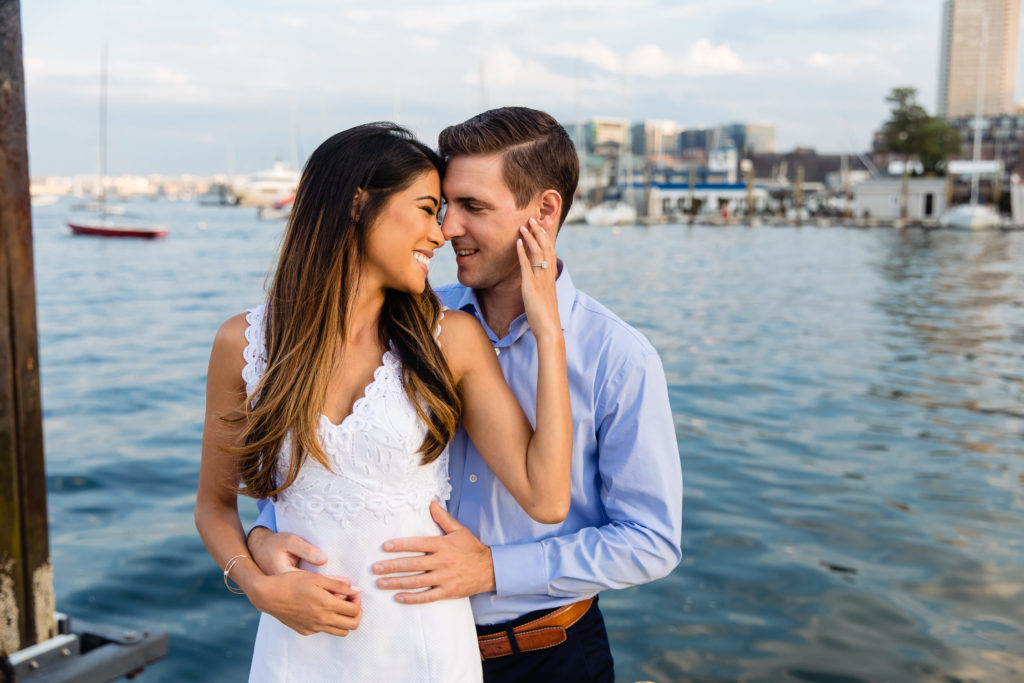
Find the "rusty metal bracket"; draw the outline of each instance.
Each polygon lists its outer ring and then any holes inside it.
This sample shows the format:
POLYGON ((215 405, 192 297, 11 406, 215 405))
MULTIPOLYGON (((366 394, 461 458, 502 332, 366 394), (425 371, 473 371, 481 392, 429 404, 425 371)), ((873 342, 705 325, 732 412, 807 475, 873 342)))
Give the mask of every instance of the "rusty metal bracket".
POLYGON ((134 676, 146 666, 166 655, 168 638, 165 632, 127 629, 112 625, 70 618, 59 613, 55 615, 59 632, 57 636, 0 659, 0 667, 6 683, 103 683, 125 676, 134 676))

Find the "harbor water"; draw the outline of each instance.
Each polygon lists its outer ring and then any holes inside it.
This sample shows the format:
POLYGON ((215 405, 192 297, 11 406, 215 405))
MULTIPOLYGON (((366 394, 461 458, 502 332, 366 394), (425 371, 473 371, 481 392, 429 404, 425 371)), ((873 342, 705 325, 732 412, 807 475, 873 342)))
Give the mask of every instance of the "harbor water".
MULTIPOLYGON (((1024 233, 961 233, 831 228, 662 226, 621 228, 565 227, 557 244, 577 284, 650 337, 666 368, 685 481, 683 562, 670 576, 649 585, 601 594, 620 681, 1013 681, 1024 674, 1024 233)), ((259 222, 253 210, 146 201, 128 206, 171 228, 170 238, 157 242, 74 237, 64 228, 68 201, 33 210, 51 540, 58 608, 76 617, 170 632, 170 654, 136 681, 245 681, 258 615, 244 597, 229 593, 193 527, 208 354, 215 331, 224 319, 260 301, 284 222, 259 222)), ((434 284, 454 280, 454 259, 447 246, 430 267, 434 284)), ((242 515, 251 520, 256 506, 244 500, 242 515)))

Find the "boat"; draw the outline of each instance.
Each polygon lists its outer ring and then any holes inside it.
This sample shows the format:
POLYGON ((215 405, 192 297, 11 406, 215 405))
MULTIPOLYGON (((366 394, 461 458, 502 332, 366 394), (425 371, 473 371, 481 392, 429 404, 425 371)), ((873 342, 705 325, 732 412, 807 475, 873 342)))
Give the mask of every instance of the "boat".
POLYGON ((169 232, 167 227, 150 225, 124 218, 113 218, 112 215, 125 213, 123 207, 108 206, 106 194, 107 130, 107 45, 103 43, 101 53, 99 151, 99 170, 98 179, 99 195, 96 202, 72 207, 73 211, 77 210, 98 213, 98 217, 74 216, 65 221, 73 234, 102 237, 137 238, 153 239, 165 237, 169 232))
POLYGON ((121 205, 110 204, 104 200, 100 200, 80 203, 76 204, 71 207, 71 211, 98 213, 105 215, 122 215, 126 213, 125 207, 121 205))
POLYGON ((238 204, 242 206, 254 206, 271 207, 274 203, 294 194, 298 185, 300 173, 281 161, 277 161, 271 169, 254 173, 243 181, 231 186, 231 191, 238 199, 238 204))
POLYGON ((610 200, 599 203, 587 209, 585 216, 586 223, 593 226, 611 226, 632 225, 637 223, 638 215, 634 200, 633 161, 632 151, 630 147, 630 136, 626 135, 625 144, 620 146, 616 168, 616 178, 621 176, 624 180, 616 183, 623 191, 619 196, 619 200, 610 200))
POLYGON ((576 197, 571 205, 563 224, 572 224, 585 222, 586 218, 587 208, 581 197, 576 197))
POLYGON ((616 202, 605 202, 586 210, 586 222, 590 225, 596 226, 627 225, 635 224, 637 220, 637 212, 635 208, 627 203, 620 201, 616 202))
POLYGON ((32 207, 50 206, 56 204, 60 198, 56 195, 48 194, 41 194, 39 195, 31 195, 30 202, 32 207))
POLYGON ((153 226, 104 216, 99 218, 86 218, 68 219, 67 224, 73 234, 90 236, 109 237, 153 239, 166 237, 169 233, 168 227, 160 226, 153 226))
POLYGON ((973 142, 973 160, 971 170, 971 194, 969 203, 951 208, 940 217, 940 227, 972 231, 998 229, 1002 227, 1002 219, 998 212, 987 206, 979 204, 979 176, 978 167, 980 163, 981 131, 985 124, 983 117, 983 96, 985 85, 985 72, 988 30, 988 16, 983 14, 981 26, 981 45, 978 74, 978 84, 975 116, 971 123, 974 129, 973 142))
POLYGON ((290 214, 295 198, 295 193, 284 199, 275 201, 269 206, 260 206, 257 211, 258 217, 262 220, 279 220, 288 218, 290 214))
POLYGON ((213 183, 206 192, 199 194, 196 199, 200 206, 234 206, 238 201, 227 184, 223 183, 213 183))
POLYGON ((940 227, 963 230, 988 230, 1002 228, 1002 218, 996 211, 985 205, 981 205, 975 203, 955 206, 940 217, 940 227))

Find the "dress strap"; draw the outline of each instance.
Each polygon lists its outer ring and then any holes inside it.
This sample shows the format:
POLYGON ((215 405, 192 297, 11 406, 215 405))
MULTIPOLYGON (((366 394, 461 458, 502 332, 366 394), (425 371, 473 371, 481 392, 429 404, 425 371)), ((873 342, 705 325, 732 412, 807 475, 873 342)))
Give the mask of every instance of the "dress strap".
POLYGON ((245 333, 247 344, 243 352, 245 364, 241 373, 246 385, 246 391, 251 400, 256 399, 253 395, 256 388, 266 369, 265 336, 265 304, 247 310, 246 316, 247 327, 245 333))
POLYGON ((447 310, 449 310, 448 307, 442 304, 440 313, 434 333, 435 342, 437 343, 440 348, 441 345, 440 340, 441 326, 441 322, 443 319, 447 310))

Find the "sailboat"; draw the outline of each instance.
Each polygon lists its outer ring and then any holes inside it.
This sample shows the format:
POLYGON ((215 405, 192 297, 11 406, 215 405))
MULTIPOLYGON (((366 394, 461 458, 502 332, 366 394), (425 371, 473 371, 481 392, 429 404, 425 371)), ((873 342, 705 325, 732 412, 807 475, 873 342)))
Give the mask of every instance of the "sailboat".
POLYGON ((623 201, 608 201, 588 209, 585 215, 585 219, 588 224, 594 226, 625 225, 633 225, 637 219, 637 213, 634 207, 623 201))
POLYGON ((978 85, 975 116, 972 123, 974 129, 973 144, 973 165, 971 173, 971 196, 968 204, 953 207, 940 218, 940 226, 947 228, 965 230, 980 230, 997 229, 1001 227, 1002 220, 998 212, 987 206, 979 204, 979 176, 977 167, 980 161, 981 131, 984 124, 983 116, 983 106, 988 26, 988 16, 983 14, 981 28, 981 40, 979 48, 979 62, 978 85))
POLYGON ((107 51, 105 42, 102 47, 101 65, 99 157, 99 185, 100 193, 98 202, 94 210, 98 212, 98 216, 75 216, 67 220, 67 224, 73 234, 104 237, 123 237, 151 239, 165 237, 169 232, 168 228, 161 226, 154 226, 113 215, 124 213, 106 205, 106 147, 107 125, 106 121, 107 95, 107 51))

